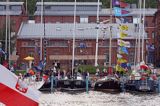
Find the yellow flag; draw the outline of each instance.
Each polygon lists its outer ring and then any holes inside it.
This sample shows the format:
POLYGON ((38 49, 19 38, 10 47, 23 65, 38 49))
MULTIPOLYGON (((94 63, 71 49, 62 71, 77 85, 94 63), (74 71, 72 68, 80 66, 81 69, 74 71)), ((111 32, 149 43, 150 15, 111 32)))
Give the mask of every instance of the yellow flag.
POLYGON ((126 63, 127 61, 127 60, 122 58, 118 58, 117 62, 120 63, 126 63))
POLYGON ((120 28, 120 30, 128 30, 128 26, 126 25, 122 25, 118 28, 120 28))
POLYGON ((122 67, 117 64, 116 67, 116 71, 121 72, 125 72, 125 71, 122 67))
POLYGON ((124 33, 125 32, 120 32, 120 38, 122 39, 127 36, 129 35, 124 33))

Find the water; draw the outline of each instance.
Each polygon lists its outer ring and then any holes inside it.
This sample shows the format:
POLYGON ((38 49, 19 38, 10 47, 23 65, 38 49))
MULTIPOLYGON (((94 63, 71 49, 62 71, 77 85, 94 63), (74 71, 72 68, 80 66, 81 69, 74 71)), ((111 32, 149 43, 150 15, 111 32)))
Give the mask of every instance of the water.
POLYGON ((89 94, 85 93, 85 92, 83 93, 71 94, 63 92, 56 92, 51 94, 49 93, 42 93, 40 100, 40 106, 160 106, 160 95, 156 94, 139 94, 137 95, 128 93, 112 94, 99 92, 91 91, 90 90, 89 94))

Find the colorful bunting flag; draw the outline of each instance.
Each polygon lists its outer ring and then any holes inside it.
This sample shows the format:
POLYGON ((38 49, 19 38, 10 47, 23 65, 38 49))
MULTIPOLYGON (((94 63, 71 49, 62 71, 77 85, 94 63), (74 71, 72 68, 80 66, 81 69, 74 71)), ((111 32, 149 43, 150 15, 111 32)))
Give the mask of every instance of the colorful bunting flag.
POLYGON ((125 41, 118 39, 118 42, 117 42, 119 46, 121 46, 128 47, 129 49, 130 45, 130 42, 126 41, 125 41))
POLYGON ((112 4, 113 6, 117 6, 123 8, 127 7, 128 5, 129 4, 122 1, 116 0, 112 0, 112 4))
POLYGON ((127 61, 127 60, 122 58, 118 58, 117 62, 120 64, 122 63, 126 63, 127 61))
POLYGON ((128 51, 126 47, 122 46, 117 49, 121 52, 119 53, 128 54, 128 51))
POLYGON ((120 25, 119 29, 122 30, 128 30, 128 26, 126 25, 120 25))
POLYGON ((122 58, 123 56, 121 54, 117 54, 117 58, 122 58))
POLYGON ((119 8, 120 7, 114 7, 114 12, 115 16, 128 16, 129 12, 128 10, 119 8))
POLYGON ((117 38, 121 38, 122 39, 128 36, 129 35, 123 32, 121 32, 117 34, 117 38))
POLYGON ((116 67, 116 71, 121 72, 125 72, 125 71, 122 67, 117 64, 116 67))

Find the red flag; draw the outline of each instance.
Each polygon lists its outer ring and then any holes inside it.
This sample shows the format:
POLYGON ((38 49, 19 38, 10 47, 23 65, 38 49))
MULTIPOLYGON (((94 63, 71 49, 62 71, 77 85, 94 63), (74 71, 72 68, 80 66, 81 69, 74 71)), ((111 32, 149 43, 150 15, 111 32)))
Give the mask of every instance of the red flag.
POLYGON ((7 106, 38 106, 39 93, 40 95, 39 91, 35 90, 31 88, 30 88, 23 83, 23 82, 19 80, 17 76, 4 67, 5 66, 0 65, 0 102, 6 105, 7 106))
POLYGON ((128 3, 122 2, 120 0, 119 4, 121 8, 124 8, 128 6, 128 3))

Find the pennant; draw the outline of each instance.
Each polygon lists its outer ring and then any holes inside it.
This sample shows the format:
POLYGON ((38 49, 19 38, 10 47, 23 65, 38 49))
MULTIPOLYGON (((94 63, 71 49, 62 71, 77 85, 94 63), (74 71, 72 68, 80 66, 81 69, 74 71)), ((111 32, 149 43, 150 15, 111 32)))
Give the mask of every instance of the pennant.
POLYGON ((122 46, 130 48, 130 42, 126 41, 125 41, 118 39, 118 42, 117 42, 119 46, 122 46))
POLYGON ((121 30, 128 30, 128 26, 126 25, 120 25, 119 28, 121 30))
POLYGON ((122 39, 128 36, 129 35, 123 32, 121 32, 117 34, 117 38, 121 38, 122 39))
POLYGON ((127 61, 127 60, 122 58, 118 58, 117 62, 120 64, 122 63, 126 63, 127 61))
POLYGON ((123 46, 118 48, 120 52, 122 52, 124 54, 128 54, 128 51, 126 47, 123 46))
POLYGON ((112 5, 115 6, 119 7, 124 8, 128 6, 128 3, 126 3, 122 1, 116 0, 112 0, 112 5))
POLYGON ((125 72, 125 71, 122 67, 117 64, 116 67, 116 71, 121 72, 125 72))
POLYGON ((119 4, 121 8, 124 8, 128 6, 128 3, 127 3, 120 1, 119 4))
POLYGON ((117 54, 117 58, 122 58, 123 56, 119 54, 117 54))
POLYGON ((122 23, 121 19, 117 18, 115 18, 117 24, 121 24, 122 23))
POLYGON ((118 7, 114 7, 114 12, 115 16, 128 16, 129 13, 130 12, 125 9, 122 9, 118 7))
POLYGON ((19 80, 18 81, 18 77, 6 68, 1 65, 0 66, 0 102, 1 102, 7 106, 37 106, 39 105, 38 101, 39 99, 40 93, 39 91, 26 86, 25 85, 24 83, 19 80))
POLYGON ((112 0, 112 5, 115 6, 119 6, 120 5, 120 1, 118 0, 112 0))
POLYGON ((126 67, 127 69, 127 63, 121 63, 120 66, 125 69, 126 67))

